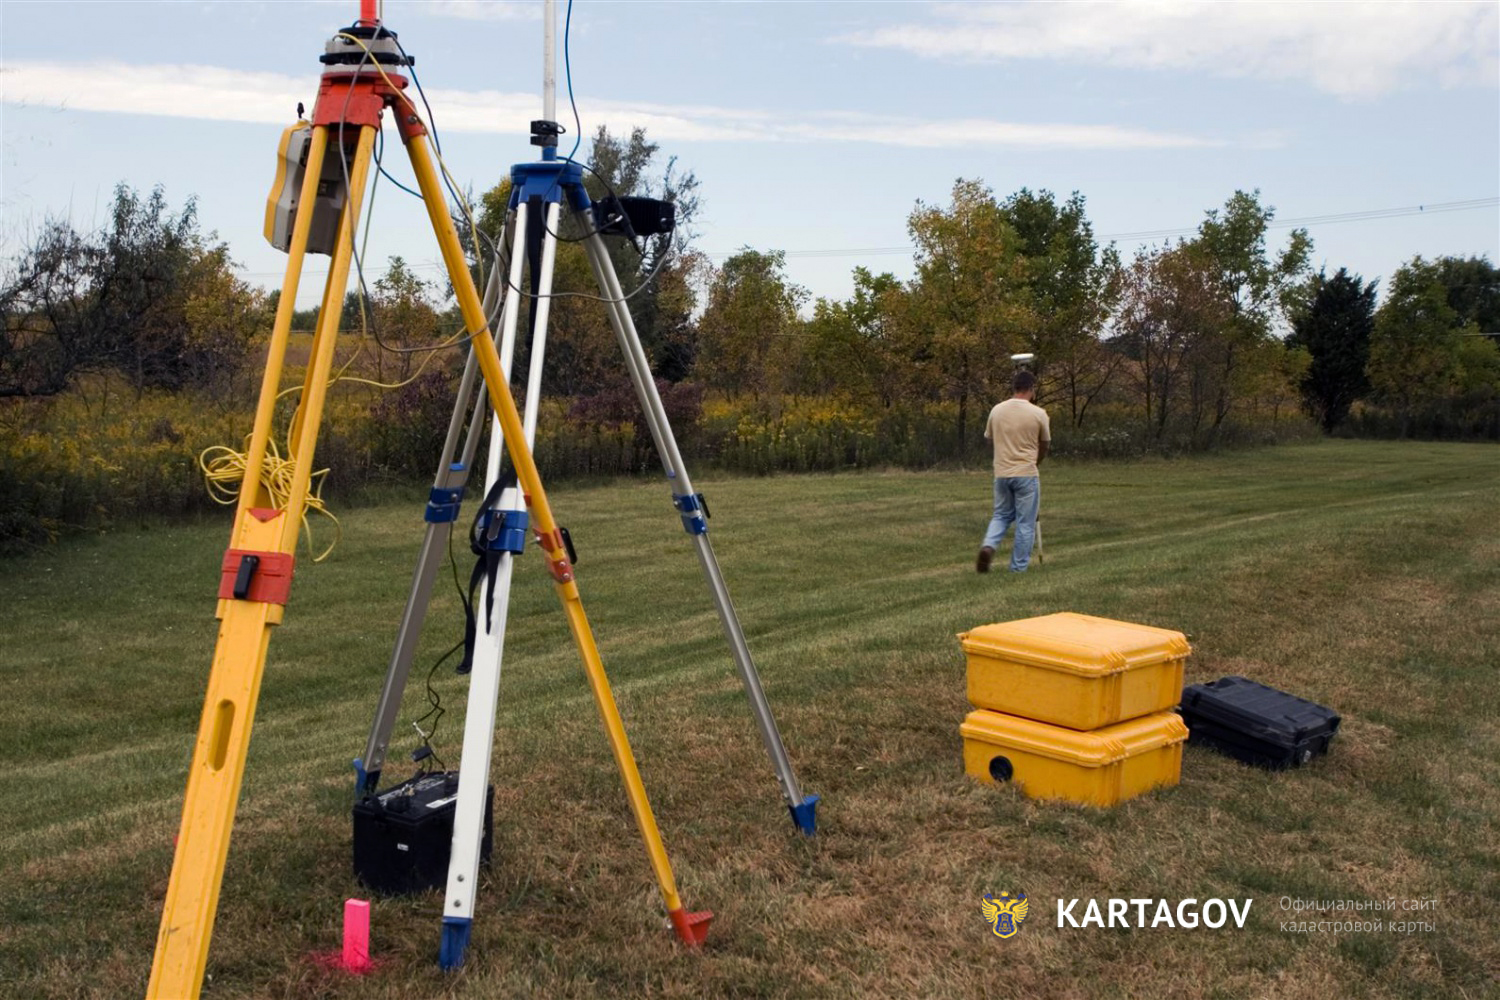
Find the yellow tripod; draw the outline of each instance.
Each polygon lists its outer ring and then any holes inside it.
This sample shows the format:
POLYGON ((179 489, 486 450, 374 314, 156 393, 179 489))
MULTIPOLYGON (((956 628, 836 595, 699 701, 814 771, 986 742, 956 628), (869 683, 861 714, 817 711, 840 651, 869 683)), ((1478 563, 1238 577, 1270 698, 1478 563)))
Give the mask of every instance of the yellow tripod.
MULTIPOLYGON (((679 937, 691 947, 702 942, 711 914, 685 911, 579 595, 566 550, 524 435, 522 424, 442 192, 442 183, 426 145, 427 129, 405 90, 408 81, 394 70, 410 63, 391 33, 379 23, 372 0, 363 0, 361 20, 331 40, 305 147, 304 171, 286 244, 289 259, 274 324, 229 547, 224 558, 217 612, 221 623, 190 771, 178 840, 155 951, 147 997, 175 1000, 199 996, 272 625, 280 624, 290 588, 296 545, 307 501, 314 451, 331 371, 359 212, 383 115, 388 109, 406 149, 532 521, 579 653, 671 922, 679 937), (259 475, 266 457, 303 262, 307 252, 329 252, 332 258, 298 407, 291 428, 292 481, 285 505, 276 509, 259 475)), ((276 224, 268 208, 268 231, 276 224)))

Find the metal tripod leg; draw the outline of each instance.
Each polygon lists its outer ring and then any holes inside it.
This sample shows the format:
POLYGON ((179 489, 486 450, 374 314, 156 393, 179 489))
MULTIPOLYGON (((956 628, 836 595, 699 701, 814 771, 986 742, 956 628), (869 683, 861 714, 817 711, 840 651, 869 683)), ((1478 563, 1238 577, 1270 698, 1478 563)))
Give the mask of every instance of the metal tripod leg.
MULTIPOLYGON (((490 400, 503 429, 506 446, 530 515, 531 526, 568 623, 626 791, 627 798, 654 873, 673 929, 687 946, 696 946, 703 941, 711 913, 688 913, 677 890, 675 878, 586 615, 561 530, 557 525, 534 459, 526 443, 522 421, 493 343, 483 336, 475 336, 474 345, 490 400)), ((415 140, 418 117, 412 111, 402 137, 462 313, 470 330, 479 333, 487 326, 481 303, 468 272, 454 224, 446 209, 441 183, 425 145, 415 140)))
MULTIPOLYGON (((462 965, 470 937, 481 857, 500 677, 514 558, 520 553, 525 534, 525 502, 515 486, 504 489, 491 512, 480 515, 494 520, 483 533, 498 554, 494 578, 483 579, 475 614, 478 619, 468 697, 443 919, 440 965, 448 970, 462 965)), ((535 442, 549 298, 540 298, 534 314, 523 431, 528 448, 535 442)), ((503 328, 501 363, 509 378, 520 305, 521 265, 528 255, 512 249, 510 274, 501 321, 503 328)), ((499 479, 505 443, 497 420, 491 435, 486 478, 486 496, 499 479)), ((550 235, 543 241, 540 274, 541 286, 550 288, 556 241, 550 235)), ((516 208, 514 241, 526 240, 528 205, 523 203, 516 208)), ((555 234, 560 209, 555 203, 547 209, 547 231, 555 234)))
POLYGON ((692 536, 723 628, 764 743, 778 777, 794 824, 806 835, 815 833, 817 795, 803 795, 762 686, 707 533, 707 511, 702 495, 694 490, 664 408, 612 262, 601 236, 595 231, 584 243, 596 280, 609 305, 610 318, 672 490, 674 507, 679 511, 686 531, 692 536))
MULTIPOLYGON (((487 407, 475 403, 478 363, 473 349, 469 351, 424 517, 426 527, 396 641, 363 755, 354 760, 358 795, 372 794, 378 786, 393 729, 402 701, 435 582, 474 461, 487 407), (468 428, 461 455, 455 463, 455 452, 467 418, 468 428)), ((500 260, 492 268, 483 303, 486 316, 492 316, 500 290, 500 260)), ((507 368, 510 355, 505 354, 507 368)))

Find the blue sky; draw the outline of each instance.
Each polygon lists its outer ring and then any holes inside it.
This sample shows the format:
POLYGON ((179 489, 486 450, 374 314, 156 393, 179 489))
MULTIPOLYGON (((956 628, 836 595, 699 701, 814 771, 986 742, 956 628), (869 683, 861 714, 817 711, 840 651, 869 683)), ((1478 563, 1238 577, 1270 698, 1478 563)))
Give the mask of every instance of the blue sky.
MULTIPOLYGON (((789 276, 817 296, 846 297, 854 266, 911 274, 906 218, 917 200, 945 203, 955 177, 980 177, 1001 197, 1021 187, 1083 193, 1097 234, 1115 237, 1127 256, 1153 232, 1189 230, 1236 189, 1259 189, 1282 221, 1429 205, 1423 213, 1310 223, 1315 264, 1384 278, 1411 255, 1484 254, 1500 262, 1500 3, 1017 3, 1013 4, 577 2, 570 51, 584 134, 602 122, 621 132, 638 123, 702 183, 697 245, 718 259, 742 246, 786 250, 789 276)), ((100 223, 115 183, 164 187, 173 206, 196 194, 203 228, 218 231, 251 282, 278 287, 285 259, 259 233, 279 135, 300 100, 312 106, 325 38, 355 17, 357 2, 78 3, 2 0, 0 14, 3 157, 0 178, 0 252, 10 258, 49 212, 85 227, 100 223)), ((531 152, 525 124, 540 113, 541 3, 388 2, 383 16, 415 57, 454 176, 482 191, 531 152)), ((380 192, 369 258, 376 272, 396 252, 436 279, 438 256, 419 203, 388 186, 380 192)), ((304 279, 302 300, 316 301, 318 283, 304 279)), ((388 157, 398 179, 410 173, 401 157, 388 157)))

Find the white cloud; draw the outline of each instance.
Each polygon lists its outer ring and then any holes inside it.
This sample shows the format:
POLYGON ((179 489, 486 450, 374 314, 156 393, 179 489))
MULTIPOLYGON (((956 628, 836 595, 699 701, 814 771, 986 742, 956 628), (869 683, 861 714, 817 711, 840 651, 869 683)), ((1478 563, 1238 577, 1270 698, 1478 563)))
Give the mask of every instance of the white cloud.
MULTIPOLYGON (((843 141, 931 149, 965 146, 1118 150, 1202 147, 1226 144, 1222 140, 1111 125, 1015 123, 984 119, 915 119, 846 112, 805 112, 795 116, 763 110, 691 105, 665 105, 584 99, 586 133, 601 123, 618 133, 640 125, 656 140, 767 142, 843 141)), ((84 111, 146 114, 195 119, 284 124, 292 121, 299 100, 311 109, 317 86, 313 78, 194 65, 129 65, 114 63, 11 62, 0 67, 0 88, 5 102, 84 111)), ((428 94, 442 131, 524 135, 540 107, 535 93, 429 89, 428 94)))
POLYGON ((863 46, 905 50, 925 57, 991 61, 1014 59, 1051 59, 1129 68, 1202 71, 1225 76, 1308 81, 1320 89, 1345 97, 1370 97, 1408 84, 1434 82, 1447 87, 1475 84, 1493 86, 1500 75, 1500 6, 1493 2, 1367 2, 1349 3, 1254 0, 1245 2, 942 4, 934 7, 934 18, 925 23, 901 24, 844 36, 837 40, 863 46))

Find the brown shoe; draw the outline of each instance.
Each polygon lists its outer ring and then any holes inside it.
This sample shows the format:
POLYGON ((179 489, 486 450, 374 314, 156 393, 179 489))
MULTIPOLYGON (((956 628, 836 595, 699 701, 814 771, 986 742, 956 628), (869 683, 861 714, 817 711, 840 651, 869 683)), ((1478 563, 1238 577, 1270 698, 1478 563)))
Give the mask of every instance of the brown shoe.
POLYGON ((985 546, 980 549, 976 561, 976 570, 980 573, 985 573, 989 571, 995 550, 991 547, 985 546))

